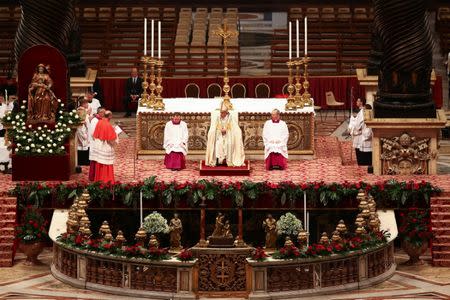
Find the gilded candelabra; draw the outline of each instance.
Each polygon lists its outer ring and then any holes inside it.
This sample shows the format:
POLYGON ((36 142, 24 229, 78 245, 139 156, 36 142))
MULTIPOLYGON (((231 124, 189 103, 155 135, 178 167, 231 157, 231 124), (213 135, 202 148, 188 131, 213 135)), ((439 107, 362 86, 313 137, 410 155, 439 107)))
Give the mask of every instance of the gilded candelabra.
POLYGON ((141 96, 140 106, 149 107, 151 107, 150 98, 149 94, 147 92, 149 86, 148 82, 147 65, 149 64, 150 58, 149 56, 144 56, 140 59, 143 64, 143 79, 142 86, 143 92, 141 96))
POLYGON ((150 71, 149 79, 150 81, 149 88, 150 92, 149 97, 150 99, 148 107, 149 107, 153 108, 155 104, 156 100, 156 96, 155 92, 156 88, 155 79, 156 78, 155 73, 155 69, 156 61, 152 56, 149 61, 150 71))
POLYGON ((305 106, 312 106, 311 95, 309 92, 308 69, 308 64, 311 60, 308 56, 304 55, 306 56, 303 58, 304 72, 303 78, 304 76, 303 87, 304 91, 302 95, 301 96, 302 107, 305 106))
POLYGON ((289 95, 287 99, 287 102, 285 108, 287 110, 295 110, 296 108, 295 99, 293 94, 295 89, 294 84, 293 86, 292 68, 294 64, 295 63, 291 60, 290 60, 285 64, 287 64, 289 73, 288 78, 288 91, 289 95))
POLYGON ((157 70, 156 83, 156 93, 155 102, 153 108, 156 110, 163 110, 165 109, 165 105, 163 101, 163 99, 161 95, 163 90, 161 72, 162 74, 162 67, 164 63, 162 60, 157 60, 156 63, 157 70))
POLYGON ((213 32, 215 34, 221 37, 222 37, 223 41, 224 51, 224 84, 222 89, 224 94, 223 99, 223 103, 230 109, 232 109, 232 105, 230 101, 230 97, 229 94, 230 90, 228 74, 228 56, 227 49, 228 39, 238 36, 238 32, 234 30, 228 30, 227 24, 227 20, 225 18, 224 23, 224 25, 213 32))
POLYGON ((301 59, 296 59, 298 60, 294 60, 295 70, 296 68, 295 79, 295 86, 294 84, 295 90, 295 97, 294 95, 295 106, 298 108, 303 108, 301 95, 300 93, 302 88, 302 84, 300 82, 301 78, 300 67, 303 63, 303 60, 301 59))
POLYGON ((141 96, 141 101, 140 105, 145 107, 152 108, 156 110, 164 110, 165 106, 161 94, 163 90, 162 83, 162 75, 161 77, 163 62, 154 58, 149 56, 142 56, 141 60, 144 69, 143 74, 143 82, 142 84, 143 92, 141 96), (148 74, 148 69, 151 71, 148 74), (155 75, 155 68, 157 73, 155 75))

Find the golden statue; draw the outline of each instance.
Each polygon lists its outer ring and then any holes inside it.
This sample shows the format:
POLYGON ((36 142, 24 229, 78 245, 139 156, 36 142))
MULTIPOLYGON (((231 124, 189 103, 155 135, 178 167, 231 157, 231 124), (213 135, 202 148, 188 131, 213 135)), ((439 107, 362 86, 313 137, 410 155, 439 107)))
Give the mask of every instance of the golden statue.
POLYGON ((42 64, 39 64, 36 68, 35 73, 28 88, 28 121, 34 123, 55 123, 55 115, 58 105, 57 99, 52 90, 53 82, 49 74, 48 68, 42 64))
POLYGON ((170 232, 170 248, 173 250, 177 250, 181 249, 181 234, 183 229, 181 219, 180 221, 178 213, 174 213, 174 217, 170 220, 169 228, 170 232))
POLYGON ((221 213, 219 212, 216 218, 215 227, 215 228, 212 234, 212 237, 224 237, 224 236, 225 216, 221 213))
POLYGON ((223 236, 229 238, 231 237, 232 239, 233 236, 231 232, 231 227, 229 221, 227 220, 224 225, 223 231, 224 230, 223 236))
POLYGON ((277 232, 276 219, 270 214, 268 214, 266 219, 263 222, 263 229, 264 227, 266 233, 266 237, 265 248, 268 249, 276 249, 277 232))

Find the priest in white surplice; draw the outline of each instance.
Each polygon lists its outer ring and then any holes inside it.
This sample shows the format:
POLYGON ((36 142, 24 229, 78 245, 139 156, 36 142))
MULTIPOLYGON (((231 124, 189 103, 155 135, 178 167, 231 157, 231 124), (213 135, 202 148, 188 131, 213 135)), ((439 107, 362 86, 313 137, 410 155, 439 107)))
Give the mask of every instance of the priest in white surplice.
POLYGON ((216 110, 211 113, 211 125, 208 134, 207 147, 206 151, 205 164, 209 166, 226 165, 232 167, 244 166, 245 162, 245 156, 241 130, 238 124, 238 113, 235 111, 229 111, 226 105, 221 104, 220 112, 216 110))
POLYGON ((285 122, 280 119, 280 113, 278 109, 274 109, 271 114, 271 120, 266 121, 263 128, 263 138, 265 149, 265 164, 266 170, 279 169, 284 170, 287 166, 288 153, 287 144, 289 137, 289 133, 288 128, 285 122))
POLYGON ((187 124, 181 120, 181 117, 179 113, 175 113, 172 118, 172 120, 166 123, 164 133, 164 142, 163 146, 166 153, 164 161, 166 168, 174 170, 180 170, 185 168, 185 156, 187 155, 188 147, 188 131, 187 124))
POLYGON ((356 116, 351 116, 350 119, 348 129, 349 132, 352 137, 352 143, 355 150, 357 162, 358 166, 362 164, 362 158, 360 149, 363 141, 362 132, 364 125, 364 103, 359 97, 356 101, 356 106, 358 107, 359 111, 356 116))

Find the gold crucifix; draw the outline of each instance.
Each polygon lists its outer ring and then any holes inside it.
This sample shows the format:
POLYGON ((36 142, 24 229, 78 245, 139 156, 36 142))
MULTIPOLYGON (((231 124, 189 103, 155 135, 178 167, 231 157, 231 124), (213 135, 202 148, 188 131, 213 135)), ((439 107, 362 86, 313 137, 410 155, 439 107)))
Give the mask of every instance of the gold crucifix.
POLYGON ((229 30, 227 24, 227 19, 224 19, 224 22, 223 27, 219 27, 218 29, 213 31, 214 34, 219 36, 223 39, 224 53, 224 83, 223 88, 222 88, 224 93, 223 102, 229 109, 232 109, 232 105, 230 101, 230 97, 229 94, 230 90, 228 74, 228 63, 227 44, 229 39, 235 37, 237 37, 239 33, 235 30, 229 30))

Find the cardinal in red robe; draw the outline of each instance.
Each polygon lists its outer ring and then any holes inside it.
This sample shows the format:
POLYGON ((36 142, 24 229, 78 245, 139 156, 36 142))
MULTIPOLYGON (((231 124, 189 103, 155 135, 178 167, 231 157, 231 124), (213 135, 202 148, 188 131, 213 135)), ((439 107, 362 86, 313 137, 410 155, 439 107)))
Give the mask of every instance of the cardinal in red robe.
POLYGON ((94 181, 98 181, 114 183, 114 172, 113 167, 115 156, 115 149, 114 149, 118 142, 118 137, 113 127, 110 122, 112 115, 112 111, 105 111, 105 117, 100 120, 99 121, 95 129, 93 136, 93 141, 91 144, 92 150, 91 154, 96 162, 95 169, 94 181))

